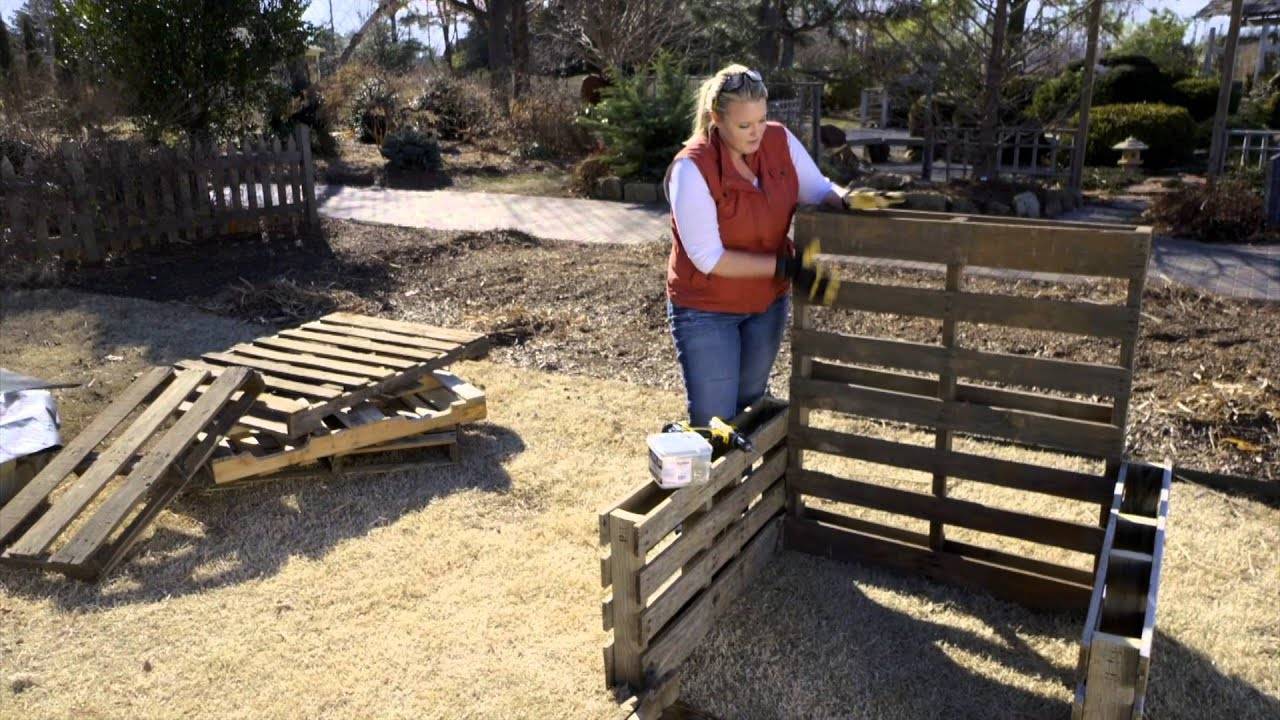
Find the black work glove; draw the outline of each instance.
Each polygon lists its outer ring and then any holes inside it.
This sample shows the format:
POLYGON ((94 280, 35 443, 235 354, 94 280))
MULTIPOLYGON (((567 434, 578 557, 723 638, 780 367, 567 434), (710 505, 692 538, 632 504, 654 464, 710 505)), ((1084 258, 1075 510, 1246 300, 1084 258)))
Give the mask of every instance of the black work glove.
POLYGON ((788 253, 778 256, 774 277, 781 279, 789 279, 798 292, 808 298, 809 302, 824 305, 830 305, 837 295, 840 282, 840 278, 833 268, 817 263, 817 257, 820 252, 819 242, 813 240, 799 256, 788 253))

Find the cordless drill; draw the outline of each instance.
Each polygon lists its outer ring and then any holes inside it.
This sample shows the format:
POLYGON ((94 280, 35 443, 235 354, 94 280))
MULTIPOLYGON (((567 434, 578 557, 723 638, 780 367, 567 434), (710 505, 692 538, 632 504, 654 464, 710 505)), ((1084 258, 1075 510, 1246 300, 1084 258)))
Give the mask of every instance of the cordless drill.
POLYGON ((738 432, 733 426, 717 417, 713 417, 707 427, 696 427, 685 421, 670 422, 661 429, 663 433, 677 432, 694 432, 708 440, 712 447, 714 457, 718 457, 733 449, 739 449, 749 453, 754 451, 754 446, 746 436, 738 432))

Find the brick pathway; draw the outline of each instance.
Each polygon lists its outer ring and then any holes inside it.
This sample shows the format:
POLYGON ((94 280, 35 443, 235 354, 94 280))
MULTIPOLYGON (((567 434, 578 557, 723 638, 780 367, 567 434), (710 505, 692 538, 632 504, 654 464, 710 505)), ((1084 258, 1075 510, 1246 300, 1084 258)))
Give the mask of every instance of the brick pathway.
POLYGON ((669 212, 665 205, 644 205, 593 200, 540 197, 480 192, 407 190, 337 186, 317 186, 319 212, 325 216, 386 224, 447 230, 514 229, 545 239, 631 244, 661 240, 669 242, 669 212))

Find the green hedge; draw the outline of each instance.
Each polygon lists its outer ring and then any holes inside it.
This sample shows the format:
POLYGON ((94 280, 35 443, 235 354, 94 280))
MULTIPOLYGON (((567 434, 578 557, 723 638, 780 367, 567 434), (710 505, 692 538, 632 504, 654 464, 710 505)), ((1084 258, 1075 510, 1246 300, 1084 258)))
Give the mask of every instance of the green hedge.
POLYGON ((1164 104, 1149 103, 1101 105, 1091 110, 1087 152, 1087 163, 1095 165, 1115 165, 1120 153, 1110 147, 1133 135, 1151 148, 1143 153, 1144 167, 1161 168, 1190 160, 1197 131, 1196 123, 1186 108, 1164 104))
MULTIPOLYGON (((1213 78, 1185 78, 1174 83, 1174 88, 1180 97, 1178 104, 1186 107, 1196 121, 1203 121, 1212 118, 1216 111, 1220 81, 1213 78)), ((1229 113, 1236 113, 1239 109, 1244 85, 1236 81, 1233 85, 1229 107, 1229 113)))

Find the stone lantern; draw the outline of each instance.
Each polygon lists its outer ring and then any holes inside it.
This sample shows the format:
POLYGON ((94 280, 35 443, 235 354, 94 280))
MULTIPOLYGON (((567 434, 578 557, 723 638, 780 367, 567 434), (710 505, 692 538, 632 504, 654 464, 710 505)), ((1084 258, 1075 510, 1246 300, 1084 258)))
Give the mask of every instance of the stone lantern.
POLYGON ((1140 168, 1142 164, 1141 151, 1148 149, 1148 146, 1133 136, 1129 136, 1127 139, 1111 147, 1122 152, 1118 165, 1123 168, 1130 169, 1140 168))

